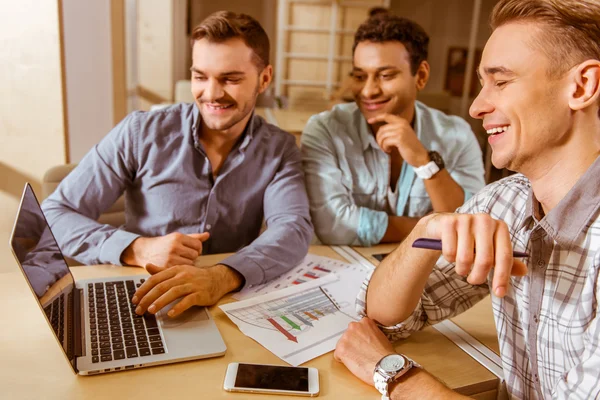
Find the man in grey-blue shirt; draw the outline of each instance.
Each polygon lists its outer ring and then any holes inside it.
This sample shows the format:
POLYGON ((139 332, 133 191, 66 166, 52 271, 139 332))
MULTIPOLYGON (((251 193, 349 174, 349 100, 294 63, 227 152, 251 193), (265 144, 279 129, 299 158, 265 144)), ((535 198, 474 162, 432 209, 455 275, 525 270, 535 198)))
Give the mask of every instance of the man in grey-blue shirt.
POLYGON ((174 317, 193 305, 212 305, 227 293, 247 285, 260 284, 285 272, 301 261, 307 252, 312 233, 308 203, 303 181, 300 153, 293 136, 269 124, 253 113, 257 98, 269 85, 273 72, 269 62, 269 41, 260 24, 249 16, 220 11, 208 17, 193 32, 192 92, 197 104, 179 104, 154 112, 135 112, 128 116, 88 153, 77 167, 43 204, 43 209, 61 247, 66 254, 86 264, 106 263, 144 266, 153 275, 138 290, 132 301, 138 305, 136 312, 157 312, 172 301, 182 298, 167 314, 174 317), (124 193, 126 201, 126 224, 118 229, 97 223, 95 219, 124 193), (197 268, 192 265, 199 254, 236 252, 211 268, 197 268), (268 229, 260 235, 263 218, 268 229))
POLYGON ((484 173, 481 149, 468 124, 459 117, 450 116, 416 101, 417 93, 425 87, 429 76, 427 58, 428 36, 417 23, 395 16, 384 15, 371 18, 360 26, 355 36, 353 55, 352 90, 356 102, 336 106, 330 111, 313 116, 305 128, 301 140, 303 163, 315 232, 323 243, 370 246, 383 242, 399 242, 410 232, 420 217, 432 211, 453 211, 472 195, 484 186, 484 173))

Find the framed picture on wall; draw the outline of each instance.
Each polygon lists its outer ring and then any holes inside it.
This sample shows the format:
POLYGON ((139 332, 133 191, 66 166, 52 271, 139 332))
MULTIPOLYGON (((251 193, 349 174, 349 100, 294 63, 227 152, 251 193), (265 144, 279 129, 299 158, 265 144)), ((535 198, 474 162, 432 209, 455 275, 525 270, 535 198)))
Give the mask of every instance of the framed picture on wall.
MULTIPOLYGON (((444 90, 448 91, 453 96, 462 96, 467 61, 468 49, 465 47, 450 47, 448 50, 445 80, 444 90)), ((479 82, 476 73, 476 69, 480 62, 482 53, 482 49, 476 49, 474 66, 472 72, 472 78, 469 95, 470 97, 474 97, 479 92, 479 82)))

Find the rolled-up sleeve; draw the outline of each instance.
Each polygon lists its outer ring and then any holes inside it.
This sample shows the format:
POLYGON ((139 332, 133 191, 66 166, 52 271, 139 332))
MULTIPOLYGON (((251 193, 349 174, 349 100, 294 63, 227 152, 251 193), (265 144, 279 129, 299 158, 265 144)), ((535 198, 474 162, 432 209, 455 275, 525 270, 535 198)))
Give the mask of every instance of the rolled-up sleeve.
MULTIPOLYGON (((467 310, 489 294, 489 284, 473 285, 467 282, 466 278, 455 273, 455 264, 447 262, 442 255, 436 263, 427 281, 420 299, 417 305, 409 317, 393 326, 379 326, 390 340, 394 341, 408 337, 411 333, 453 317, 467 310)), ((362 285, 356 300, 356 309, 358 314, 362 316, 368 316, 367 295, 373 271, 367 275, 362 285)), ((463 213, 476 213, 480 208, 485 199, 485 194, 475 197, 456 211, 463 213)))
POLYGON ((310 209, 316 234, 323 243, 331 245, 356 245, 369 246, 379 243, 387 228, 389 218, 386 212, 373 210, 355 205, 351 190, 342 183, 342 173, 332 139, 327 127, 317 118, 313 117, 306 126, 301 138, 302 161, 305 174, 306 186, 310 203, 310 209))
POLYGON ((246 285, 261 284, 286 272, 302 261, 308 252, 313 233, 308 202, 301 165, 301 156, 294 139, 291 135, 286 143, 280 166, 274 177, 267 187, 264 196, 264 216, 267 229, 249 245, 222 261, 222 264, 229 266, 244 275, 246 285))
MULTIPOLYGON (((420 330, 426 326, 433 325, 446 319, 451 318, 467 310, 489 294, 489 287, 485 285, 472 285, 467 282, 465 277, 460 276, 454 272, 454 264, 448 263, 441 257, 434 268, 428 280, 423 293, 415 309, 407 319, 393 326, 379 326, 390 340, 394 341, 408 337, 411 333, 420 330)), ((372 273, 370 273, 362 285, 356 301, 358 315, 367 316, 367 309, 366 296, 372 273)))
POLYGON ((130 184, 135 174, 137 164, 132 136, 139 128, 137 113, 132 113, 116 126, 102 141, 91 149, 75 169, 63 180, 55 191, 42 204, 43 211, 63 253, 84 264, 100 264, 109 263, 121 266, 120 255, 139 235, 128 232, 96 221, 102 212, 106 211, 124 193, 126 186, 130 184))

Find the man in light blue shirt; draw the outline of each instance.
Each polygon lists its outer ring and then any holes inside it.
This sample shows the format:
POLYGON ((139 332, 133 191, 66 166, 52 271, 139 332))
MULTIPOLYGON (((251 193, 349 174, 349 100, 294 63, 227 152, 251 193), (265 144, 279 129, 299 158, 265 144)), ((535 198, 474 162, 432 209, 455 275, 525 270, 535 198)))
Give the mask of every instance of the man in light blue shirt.
POLYGON ((328 244, 372 246, 379 243, 400 241, 412 230, 419 218, 430 212, 453 211, 484 186, 484 173, 481 149, 468 124, 461 118, 447 115, 416 101, 417 93, 424 88, 429 77, 429 65, 426 60, 429 38, 422 28, 414 22, 396 16, 384 15, 371 18, 360 26, 355 36, 353 52, 352 89, 356 102, 336 106, 330 111, 313 116, 309 121, 302 135, 301 149, 312 218, 316 233, 321 241, 328 244))

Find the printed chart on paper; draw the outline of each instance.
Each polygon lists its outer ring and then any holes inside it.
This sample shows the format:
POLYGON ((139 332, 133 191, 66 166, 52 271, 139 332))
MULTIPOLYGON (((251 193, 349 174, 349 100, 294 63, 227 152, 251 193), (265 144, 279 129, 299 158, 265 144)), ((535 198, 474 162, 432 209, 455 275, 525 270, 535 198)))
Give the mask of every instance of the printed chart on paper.
POLYGON ((359 319, 355 309, 355 300, 359 289, 368 272, 360 266, 349 264, 341 266, 335 273, 332 268, 329 272, 321 271, 323 276, 295 284, 291 281, 289 287, 220 307, 241 331, 258 342, 283 360, 293 365, 298 365, 334 349, 337 342, 346 329, 349 323, 359 319))

